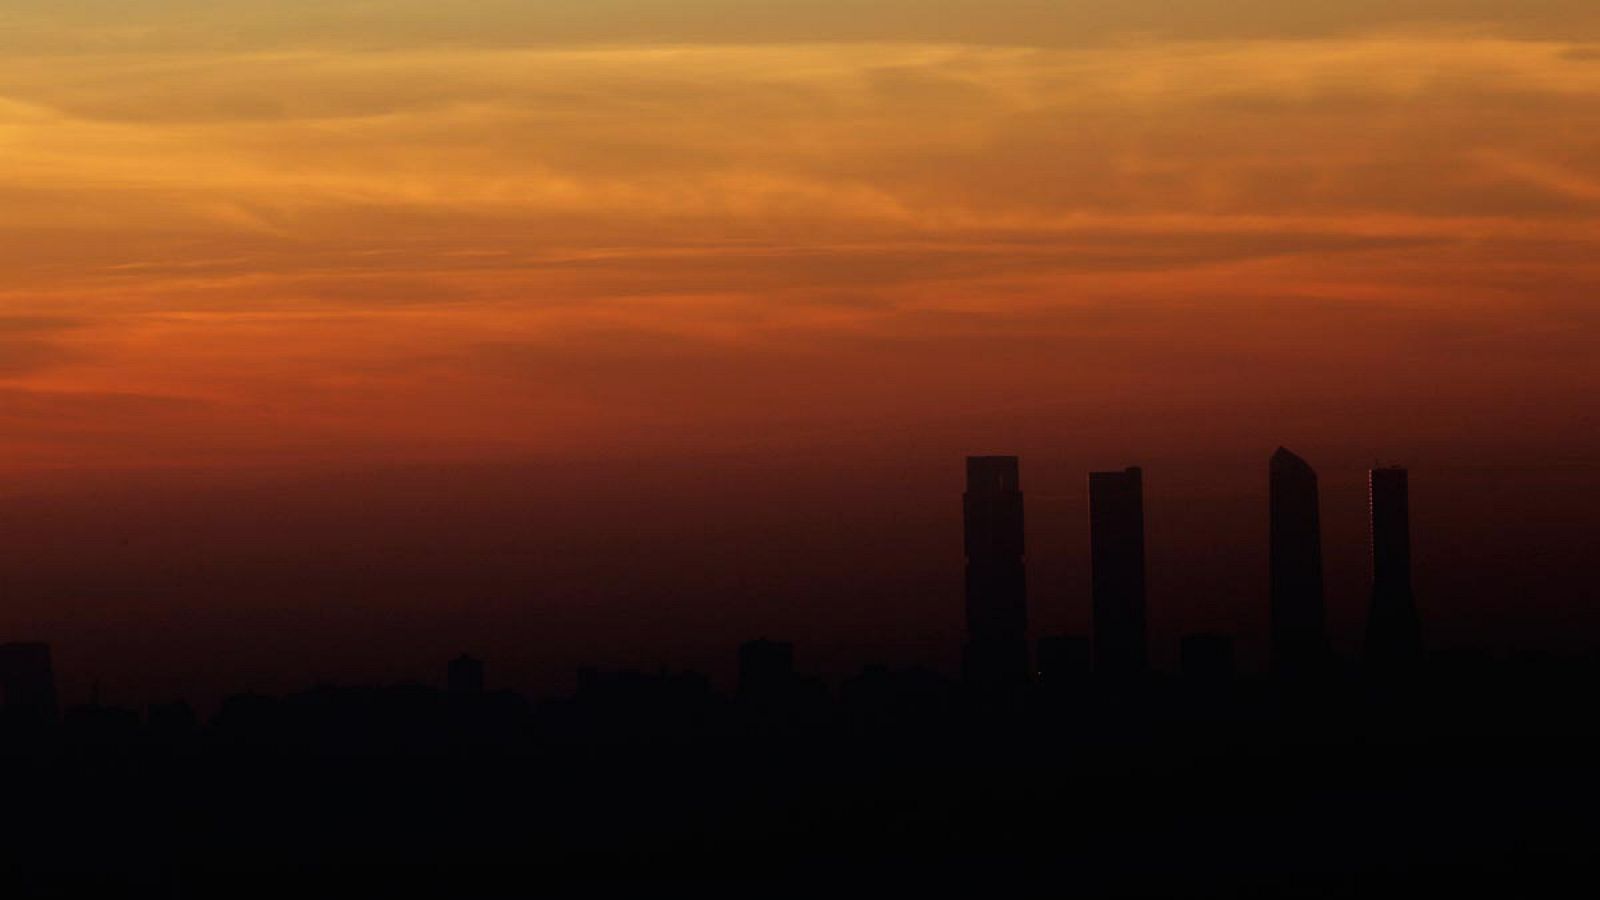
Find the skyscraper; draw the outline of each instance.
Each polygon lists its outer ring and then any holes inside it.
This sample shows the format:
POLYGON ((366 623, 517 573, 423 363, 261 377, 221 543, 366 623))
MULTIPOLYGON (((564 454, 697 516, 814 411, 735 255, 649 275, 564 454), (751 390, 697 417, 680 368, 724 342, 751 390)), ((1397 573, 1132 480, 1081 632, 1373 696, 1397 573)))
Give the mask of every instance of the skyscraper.
POLYGON ((1369 671, 1379 675, 1404 674, 1414 669, 1421 661, 1422 649, 1421 628, 1413 594, 1409 521, 1408 472, 1403 467, 1373 469, 1369 475, 1369 488, 1372 556, 1372 592, 1364 646, 1364 660, 1369 671))
POLYGON ((1302 678, 1324 675, 1331 660, 1326 626, 1318 485, 1317 473, 1301 458, 1281 446, 1272 457, 1269 466, 1271 668, 1279 677, 1302 678))
POLYGON ((967 681, 976 686, 990 688, 1018 686, 1027 682, 1029 671, 1027 631, 1023 498, 1019 482, 1019 460, 1014 456, 970 457, 967 461, 967 490, 964 496, 964 520, 966 568, 965 587, 967 631, 964 665, 967 681))
POLYGON ((1141 469, 1134 467, 1121 472, 1096 472, 1089 475, 1092 583, 1095 668, 1098 673, 1118 677, 1138 676, 1147 670, 1145 543, 1141 469))

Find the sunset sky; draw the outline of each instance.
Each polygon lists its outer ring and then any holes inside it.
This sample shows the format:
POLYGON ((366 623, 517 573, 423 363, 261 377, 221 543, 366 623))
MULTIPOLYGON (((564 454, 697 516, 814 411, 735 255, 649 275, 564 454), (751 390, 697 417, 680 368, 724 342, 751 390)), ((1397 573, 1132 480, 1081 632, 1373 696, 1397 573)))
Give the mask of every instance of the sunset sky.
MULTIPOLYGON (((1600 5, 1590 0, 1312 0, 1308 2, 927 0, 384 0, 7 0, 0 12, 0 468, 22 537, 6 566, 55 559, 21 581, 4 625, 82 637, 97 608, 134 620, 170 595, 170 558, 136 551, 135 597, 105 602, 83 579, 115 579, 122 540, 168 526, 91 516, 106 484, 161 509, 160 491, 265 478, 346 483, 340 472, 543 469, 563 484, 617 483, 589 465, 643 473, 634 497, 683 498, 712 465, 736 465, 759 489, 728 520, 762 522, 757 506, 805 502, 821 535, 852 511, 819 501, 815 485, 834 483, 841 506, 900 470, 911 530, 931 529, 907 560, 948 539, 942 516, 966 452, 1020 452, 1057 478, 1062 523, 1074 517, 1082 470, 1146 462, 1192 510, 1210 464, 1238 473, 1241 516, 1257 516, 1258 471, 1277 442, 1353 475, 1376 457, 1414 465, 1419 493, 1481 497, 1486 471, 1569 472, 1583 484, 1552 522, 1592 524, 1600 453, 1600 5), (28 513, 59 494, 104 530, 105 550, 74 548, 74 532, 28 513)), ((1034 553, 1081 553, 1076 532, 1045 514, 1034 553)), ((1034 597, 1064 606, 1081 603, 1076 560, 1034 597)), ((213 528, 218 512, 180 517, 164 553, 213 528)), ((1456 549, 1489 547, 1503 533, 1457 523, 1456 549)), ((1222 578, 1225 592, 1260 589, 1255 570, 1222 578)), ((352 568, 306 594, 344 597, 352 568)), ((588 552, 608 557, 615 537, 598 524, 588 552)), ((1261 524, 1251 517, 1223 532, 1255 542, 1261 524)), ((775 585, 791 559, 745 575, 775 585)), ((261 542, 245 525, 224 561, 261 542)), ((283 522, 333 521, 296 505, 283 522)), ((1585 557, 1554 550, 1574 580, 1585 557)), ((468 553, 437 571, 482 568, 468 553)))

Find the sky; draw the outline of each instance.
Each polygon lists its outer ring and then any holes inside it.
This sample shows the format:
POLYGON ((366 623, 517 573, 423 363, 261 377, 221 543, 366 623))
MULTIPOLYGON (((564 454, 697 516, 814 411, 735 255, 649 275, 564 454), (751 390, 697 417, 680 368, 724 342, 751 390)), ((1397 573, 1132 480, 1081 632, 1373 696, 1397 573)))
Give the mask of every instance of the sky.
MULTIPOLYGON (((1083 626, 1082 472, 1143 462, 1171 576, 1153 599, 1169 627, 1258 632, 1264 460, 1282 442, 1323 468, 1344 557, 1341 627, 1360 631, 1360 471, 1375 460, 1410 464, 1435 551, 1419 550, 1441 635, 1561 634, 1594 591, 1584 536, 1598 526, 1600 445, 1591 398, 1600 390, 1600 8, 1588 0, 1324 2, 862 2, 264 0, 10 1, 0 13, 0 514, 7 522, 0 635, 49 636, 69 669, 167 683, 314 668, 336 678, 390 674, 355 633, 387 628, 393 655, 443 653, 446 640, 510 653, 541 638, 604 656, 618 630, 655 633, 674 663, 763 628, 799 635, 842 662, 869 651, 934 664, 959 630, 959 534, 951 538, 963 454, 1020 452, 1030 495, 1038 627, 1083 626)), ((642 637, 604 661, 633 662, 656 647, 642 637)), ((531 683, 572 661, 562 657, 519 673, 531 683)))

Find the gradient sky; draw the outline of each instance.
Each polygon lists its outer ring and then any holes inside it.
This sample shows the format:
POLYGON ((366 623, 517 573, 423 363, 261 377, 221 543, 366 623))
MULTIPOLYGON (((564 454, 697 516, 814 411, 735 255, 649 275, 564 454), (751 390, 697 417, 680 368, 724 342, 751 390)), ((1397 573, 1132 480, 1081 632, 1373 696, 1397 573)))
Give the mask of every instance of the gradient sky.
MULTIPOLYGON (((1552 529, 1595 525, 1600 263, 1600 6, 1589 0, 1363 0, 1170 2, 579 0, 317 0, 9 0, 0 14, 0 471, 9 482, 14 600, 0 623, 85 644, 86 622, 213 609, 170 573, 199 538, 236 519, 237 540, 209 545, 219 590, 262 585, 249 554, 338 521, 313 494, 357 505, 440 478, 491 505, 501 483, 548 475, 558 484, 527 489, 559 506, 602 484, 624 496, 633 544, 698 572, 769 543, 677 550, 669 505, 726 465, 749 490, 696 510, 749 535, 774 506, 808 510, 768 536, 773 547, 836 531, 890 474, 909 504, 890 526, 927 534, 896 565, 939 552, 963 453, 1015 451, 1037 461, 1062 509, 1034 552, 1082 555, 1073 519, 1082 470, 1144 462, 1177 517, 1209 496, 1218 534, 1257 541, 1258 468, 1281 441, 1349 483, 1375 458, 1411 463, 1453 521, 1488 509, 1461 503, 1518 472, 1569 485, 1512 508, 1527 546, 1553 547, 1565 596, 1590 583, 1587 555, 1552 529), (103 491, 120 491, 155 521, 106 511, 103 491), (173 491, 198 498, 191 516, 160 514, 173 491), (160 549, 116 550, 143 534, 168 535, 160 549), (83 528, 103 530, 100 551, 77 544, 83 528), (92 585, 121 579, 124 594, 107 601, 92 585), (77 524, 37 524, 43 508, 77 524)), ((281 584, 251 609, 317 609, 391 588, 358 575, 394 559, 396 543, 373 542, 314 584, 281 584)), ((1261 579, 1191 541, 1172 543, 1215 593, 1252 597, 1261 579)), ((1034 591, 1045 621, 1077 621, 1079 562, 1073 559, 1034 591)), ((651 571, 625 593, 697 591, 724 617, 749 582, 701 590, 683 572, 651 571)), ((440 502, 450 508, 406 531, 419 546, 486 516, 483 504, 440 502)), ((439 588, 483 563, 458 536, 436 567, 439 588)), ((791 557, 750 565, 747 575, 782 595, 801 563, 791 557)), ((1460 527, 1452 553, 1481 559, 1505 524, 1460 527)), ((579 556, 614 557, 619 533, 598 513, 579 556)), ((941 599, 929 643, 956 627, 957 604, 941 599)), ((860 599, 885 628, 911 605, 860 599)), ((1526 587, 1533 563, 1501 569, 1505 585, 1526 587)), ((948 559, 915 576, 942 585, 948 559)), ((516 591, 549 573, 526 565, 516 591)))

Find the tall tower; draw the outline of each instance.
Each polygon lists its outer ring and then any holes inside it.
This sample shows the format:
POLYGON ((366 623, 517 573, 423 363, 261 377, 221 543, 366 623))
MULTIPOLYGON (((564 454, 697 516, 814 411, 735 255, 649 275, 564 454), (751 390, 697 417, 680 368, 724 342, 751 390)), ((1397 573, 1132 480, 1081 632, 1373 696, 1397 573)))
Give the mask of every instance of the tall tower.
POLYGON ((1145 546, 1141 468, 1133 467, 1120 472, 1095 472, 1089 478, 1094 650, 1096 672, 1116 677, 1138 676, 1148 669, 1147 644, 1145 546))
POLYGON ((1323 580, 1323 566, 1317 474, 1305 460, 1280 446, 1269 464, 1271 669, 1276 676, 1292 678, 1316 677, 1325 674, 1331 660, 1327 633, 1323 580))
POLYGON ((967 636, 963 665, 968 682, 978 687, 999 688, 1024 685, 1029 675, 1027 632, 1023 496, 1020 490, 1018 458, 1009 456, 967 458, 967 489, 964 495, 965 585, 967 636))
POLYGON ((1369 488, 1372 556, 1372 592, 1364 646, 1364 660, 1369 671, 1379 675, 1405 674, 1420 664, 1422 653, 1421 625, 1413 594, 1409 521, 1408 472, 1403 467, 1373 469, 1369 475, 1369 488))

